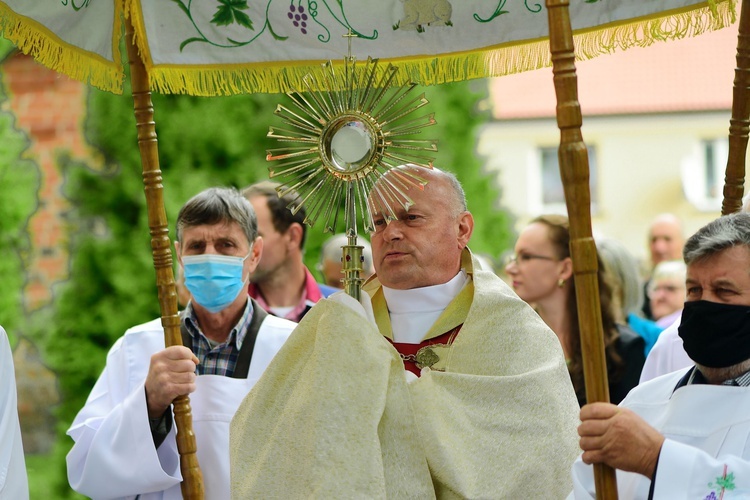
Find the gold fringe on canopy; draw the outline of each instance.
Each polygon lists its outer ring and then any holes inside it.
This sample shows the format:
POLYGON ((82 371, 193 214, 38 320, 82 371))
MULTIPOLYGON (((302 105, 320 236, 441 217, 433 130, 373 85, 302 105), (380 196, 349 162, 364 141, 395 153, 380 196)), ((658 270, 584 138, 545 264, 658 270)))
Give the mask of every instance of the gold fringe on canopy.
MULTIPOLYGON (((313 62, 308 61, 206 66, 156 66, 147 61, 153 90, 164 93, 183 93, 202 96, 227 95, 242 93, 274 93, 295 91, 303 88, 302 79, 310 73, 319 72, 323 61, 313 62)), ((732 25, 736 18, 736 0, 710 0, 697 7, 663 13, 647 18, 617 23, 574 32, 577 60, 583 60, 633 47, 645 47, 659 41, 675 40, 695 36, 732 25)), ((480 78, 495 77, 537 69, 551 65, 548 39, 516 42, 478 50, 425 57, 409 57, 386 59, 399 67, 395 80, 400 86, 412 81, 426 86, 480 78)), ((146 39, 140 15, 136 15, 135 24, 140 42, 146 39)), ((343 68, 343 59, 332 63, 338 68, 343 68)), ((130 6, 136 0, 127 0, 130 6)))
MULTIPOLYGON (((319 72, 322 61, 288 61, 207 65, 154 64, 151 58, 140 0, 114 0, 115 12, 113 40, 114 62, 65 42, 38 22, 17 13, 0 0, 0 27, 5 37, 46 66, 104 90, 121 94, 124 75, 119 52, 119 44, 122 33, 121 17, 123 13, 132 20, 140 56, 149 72, 152 90, 163 93, 188 94, 201 96, 230 95, 241 93, 274 93, 294 91, 305 87, 301 82, 308 73, 319 72)), ((574 32, 577 59, 588 59, 620 49, 647 46, 657 41, 686 38, 730 25, 735 19, 736 0, 710 0, 685 8, 574 32)), ((494 77, 541 68, 551 64, 547 38, 507 43, 487 48, 439 55, 387 58, 399 67, 395 83, 401 85, 409 82, 430 85, 487 77, 494 77)), ((334 67, 343 68, 344 61, 333 61, 334 67)))
POLYGON ((633 47, 646 47, 658 41, 677 40, 698 35, 727 27, 736 21, 736 0, 718 2, 709 0, 702 7, 666 13, 632 22, 624 23, 616 23, 610 26, 600 26, 593 30, 574 34, 577 59, 589 59, 601 54, 611 53, 618 49, 623 50, 633 47))
MULTIPOLYGON (((2 36, 12 42, 22 52, 31 56, 44 66, 105 91, 122 94, 124 75, 119 48, 119 42, 123 32, 122 23, 113 21, 114 29, 112 44, 114 61, 109 61, 97 55, 65 42, 49 30, 34 20, 16 13, 4 3, 0 2, 0 29, 2 36)), ((115 2, 115 19, 121 19, 121 2, 115 2)))
MULTIPOLYGON (((683 39, 724 28, 734 23, 736 19, 736 0, 717 1, 709 0, 701 7, 666 13, 661 13, 657 16, 630 21, 601 25, 589 30, 574 30, 574 40, 576 59, 580 61, 634 47, 647 47, 657 42, 683 39)), ((548 38, 513 47, 499 47, 489 52, 486 77, 502 76, 552 66, 548 38)))

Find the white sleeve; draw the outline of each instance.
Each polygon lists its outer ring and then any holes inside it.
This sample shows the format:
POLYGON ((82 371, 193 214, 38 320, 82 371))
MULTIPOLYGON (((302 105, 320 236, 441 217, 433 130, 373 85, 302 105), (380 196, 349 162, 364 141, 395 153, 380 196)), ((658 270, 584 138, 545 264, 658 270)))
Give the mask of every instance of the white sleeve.
POLYGON ((750 498, 750 450, 746 450, 745 457, 727 455, 716 458, 697 448, 668 439, 663 444, 656 473, 654 489, 654 499, 715 498, 750 498))
MULTIPOLYGON (((728 455, 716 458, 695 447, 667 439, 662 446, 656 473, 653 498, 661 500, 682 500, 688 498, 714 499, 725 498, 750 498, 750 450, 746 450, 746 457, 741 457, 728 455)), ((568 500, 587 500, 596 498, 592 466, 584 464, 579 456, 572 468, 574 491, 569 495, 568 500)), ((618 470, 616 474, 619 497, 640 500, 647 500, 650 482, 645 476, 618 470)))
POLYGON ((22 444, 20 427, 17 410, 17 398, 14 368, 11 350, 5 330, 0 325, 0 500, 28 500, 29 496, 27 476, 22 444))
POLYGON ((680 321, 679 319, 662 332, 647 357, 642 370, 639 383, 641 384, 656 377, 688 367, 693 366, 693 362, 688 356, 684 349, 682 340, 678 334, 678 328, 680 321))
POLYGON ((570 500, 593 500, 595 497, 595 492, 593 472, 592 467, 583 463, 580 456, 573 462, 572 470, 573 490, 567 498, 570 500))
POLYGON ((106 367, 97 381, 84 406, 67 432, 76 443, 67 456, 68 481, 75 491, 94 498, 118 498, 165 490, 180 482, 179 457, 176 449, 174 424, 170 433, 157 451, 151 434, 146 405, 144 384, 150 358, 139 349, 139 356, 148 358, 135 360, 128 353, 130 347, 121 337, 108 354, 106 367))

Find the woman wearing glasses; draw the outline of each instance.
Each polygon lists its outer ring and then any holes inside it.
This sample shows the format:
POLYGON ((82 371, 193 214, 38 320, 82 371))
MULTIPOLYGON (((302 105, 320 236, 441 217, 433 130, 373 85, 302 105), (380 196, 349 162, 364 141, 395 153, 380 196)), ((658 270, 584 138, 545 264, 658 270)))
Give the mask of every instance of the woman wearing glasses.
MULTIPOLYGON (((515 246, 515 254, 509 259, 505 269, 517 294, 532 306, 559 338, 568 364, 568 370, 580 404, 586 403, 575 288, 573 279, 573 265, 569 248, 570 235, 567 217, 556 215, 543 215, 534 219, 521 232, 515 246)), ((619 403, 631 388, 637 385, 644 360, 644 341, 628 327, 615 321, 616 316, 611 283, 600 258, 598 276, 606 358, 608 370, 610 401, 615 404, 619 403)))

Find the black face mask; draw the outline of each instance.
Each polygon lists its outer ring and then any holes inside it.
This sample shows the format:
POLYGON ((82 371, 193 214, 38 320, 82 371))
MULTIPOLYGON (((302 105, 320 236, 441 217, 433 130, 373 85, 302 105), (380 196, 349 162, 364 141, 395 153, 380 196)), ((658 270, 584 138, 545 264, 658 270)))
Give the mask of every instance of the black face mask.
POLYGON ((685 351, 693 361, 703 366, 714 368, 726 368, 750 359, 750 306, 726 304, 706 301, 693 301, 685 303, 680 324, 678 328, 678 334, 683 339, 685 351))

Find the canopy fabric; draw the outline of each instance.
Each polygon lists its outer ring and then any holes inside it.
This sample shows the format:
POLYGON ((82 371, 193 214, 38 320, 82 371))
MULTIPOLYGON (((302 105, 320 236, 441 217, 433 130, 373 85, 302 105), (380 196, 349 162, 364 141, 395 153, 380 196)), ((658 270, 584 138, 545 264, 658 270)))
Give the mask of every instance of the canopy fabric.
POLYGON ((122 1, 116 0, 107 2, 84 0, 9 0, 0 2, 0 29, 3 37, 11 41, 23 52, 32 56, 42 64, 54 70, 107 91, 122 93, 124 73, 118 44, 122 34, 122 1))
MULTIPOLYGON (((282 92, 301 89, 302 78, 327 59, 342 66, 350 42, 345 36, 350 30, 358 36, 351 40, 351 52, 359 61, 371 57, 398 64, 400 83, 411 81, 426 85, 506 74, 539 68, 550 64, 547 15, 542 0, 382 0, 376 3, 365 0, 177 0, 168 1, 106 0, 1 0, 0 23, 4 36, 47 66, 107 91, 122 92, 123 67, 119 50, 123 13, 133 20, 139 50, 150 75, 152 90, 164 93, 184 93, 209 96, 253 92, 282 92)), ((620 48, 695 35, 733 23, 735 0, 571 0, 570 11, 578 58, 588 58, 620 48)))

